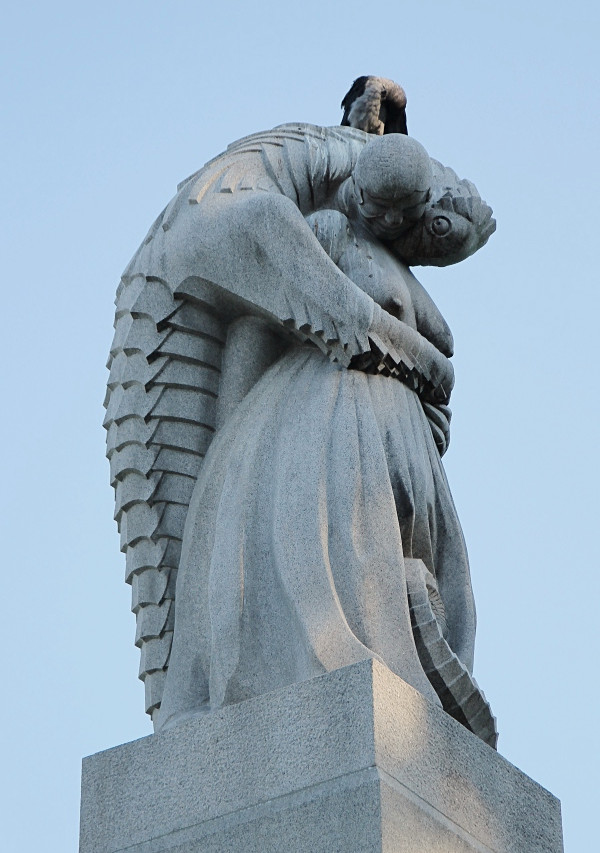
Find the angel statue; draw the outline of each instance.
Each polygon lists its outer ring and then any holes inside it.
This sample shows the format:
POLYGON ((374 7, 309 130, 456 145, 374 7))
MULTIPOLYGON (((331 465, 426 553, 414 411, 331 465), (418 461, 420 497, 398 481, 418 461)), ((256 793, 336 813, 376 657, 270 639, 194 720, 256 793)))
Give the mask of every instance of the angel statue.
POLYGON ((496 745, 495 719, 472 677, 475 616, 466 547, 441 461, 448 442, 453 344, 450 329, 409 266, 456 264, 483 246, 496 225, 473 185, 432 159, 418 142, 403 133, 374 134, 351 126, 326 128, 305 124, 286 124, 236 142, 184 182, 151 229, 124 274, 119 289, 105 422, 118 522, 133 598, 147 709, 158 729, 368 658, 376 658, 490 744, 496 745))

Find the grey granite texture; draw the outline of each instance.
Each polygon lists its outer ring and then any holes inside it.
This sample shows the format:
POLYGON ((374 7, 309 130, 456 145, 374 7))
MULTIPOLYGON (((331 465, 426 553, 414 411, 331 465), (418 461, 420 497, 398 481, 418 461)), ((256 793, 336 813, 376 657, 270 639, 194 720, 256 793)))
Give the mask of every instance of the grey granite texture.
POLYGON ((367 661, 183 722, 174 728, 84 759, 83 770, 80 853, 174 853, 275 853, 283 850, 289 853, 410 853, 560 853, 562 848, 559 801, 377 661, 367 661))
POLYGON ((444 710, 492 747, 496 747, 498 736, 495 718, 488 703, 471 674, 454 653, 445 639, 446 629, 445 609, 435 577, 428 571, 422 560, 405 559, 408 599, 414 637, 421 664, 442 703, 444 710))
POLYGON ((447 644, 469 674, 473 665, 475 617, 465 545, 440 458, 448 443, 450 413, 447 405, 453 384, 452 337, 443 317, 410 270, 409 264, 454 264, 481 247, 495 228, 490 211, 471 184, 430 158, 419 142, 397 133, 376 138, 355 129, 287 125, 238 141, 186 181, 152 227, 124 274, 118 294, 105 423, 118 522, 132 590, 147 708, 159 728, 198 710, 214 709, 369 658, 381 660, 433 702, 440 701, 419 657, 409 614, 404 559, 421 559, 435 578, 443 604, 447 644))

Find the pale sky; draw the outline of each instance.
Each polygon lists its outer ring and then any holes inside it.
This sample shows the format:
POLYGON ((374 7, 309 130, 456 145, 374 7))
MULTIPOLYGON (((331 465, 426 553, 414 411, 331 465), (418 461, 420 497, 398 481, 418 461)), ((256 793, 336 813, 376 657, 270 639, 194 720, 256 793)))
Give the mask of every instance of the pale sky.
POLYGON ((452 446, 444 460, 468 544, 479 618, 475 674, 499 721, 499 753, 562 799, 566 853, 589 853, 597 836, 598 768, 598 484, 598 222, 598 55, 600 11, 593 2, 365 2, 238 3, 106 1, 100 5, 58 1, 14 4, 4 11, 0 50, 4 126, 1 137, 3 301, 5 313, 2 439, 5 475, 1 518, 4 526, 6 691, 2 705, 2 844, 7 853, 60 852, 77 849, 80 758, 150 733, 133 641, 135 625, 116 532, 101 421, 115 289, 124 266, 180 181, 240 136, 288 121, 338 124, 341 98, 357 75, 374 74, 393 78, 407 89, 409 132, 436 158, 474 182, 495 211, 499 229, 479 255, 453 268, 416 270, 453 329, 456 343, 452 446))

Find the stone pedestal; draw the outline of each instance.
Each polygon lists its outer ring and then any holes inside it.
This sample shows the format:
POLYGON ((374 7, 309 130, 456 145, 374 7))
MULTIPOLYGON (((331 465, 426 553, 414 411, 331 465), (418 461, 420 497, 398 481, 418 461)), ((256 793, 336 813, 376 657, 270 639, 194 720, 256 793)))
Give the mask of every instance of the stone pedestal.
POLYGON ((379 663, 366 661, 180 724, 176 728, 85 758, 83 765, 80 853, 256 853, 471 853, 559 853, 563 850, 559 801, 379 663))

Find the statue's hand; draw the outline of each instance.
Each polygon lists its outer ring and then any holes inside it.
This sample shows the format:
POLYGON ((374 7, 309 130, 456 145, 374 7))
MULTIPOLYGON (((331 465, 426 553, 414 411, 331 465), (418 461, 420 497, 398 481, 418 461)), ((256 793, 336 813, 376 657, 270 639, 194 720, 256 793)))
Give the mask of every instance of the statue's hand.
POLYGON ((414 329, 391 315, 376 304, 369 332, 370 351, 353 357, 350 367, 372 374, 376 373, 397 378, 417 391, 423 400, 434 403, 447 403, 454 383, 454 372, 451 362, 441 352, 414 329))
POLYGON ((426 384, 421 396, 424 401, 428 401, 438 404, 448 404, 455 379, 453 366, 450 360, 439 351, 434 345, 422 338, 424 342, 427 351, 426 356, 429 365, 430 379, 430 384, 426 384))

